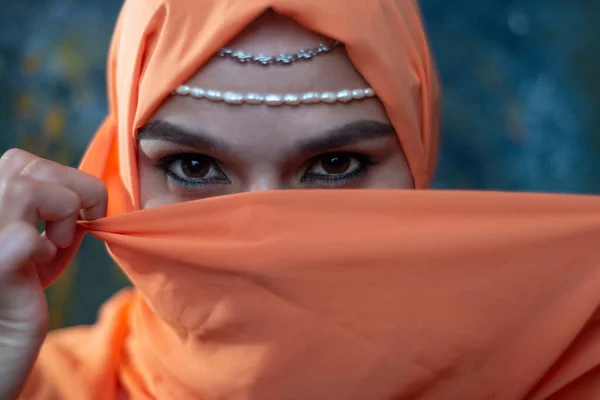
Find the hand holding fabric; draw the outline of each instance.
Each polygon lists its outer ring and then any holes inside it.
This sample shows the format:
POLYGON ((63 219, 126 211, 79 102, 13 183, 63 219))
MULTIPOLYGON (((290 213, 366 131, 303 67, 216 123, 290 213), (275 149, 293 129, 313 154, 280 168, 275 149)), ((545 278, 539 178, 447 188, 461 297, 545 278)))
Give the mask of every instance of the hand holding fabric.
POLYGON ((47 315, 47 305, 43 289, 61 274, 77 249, 83 236, 83 231, 75 226, 80 217, 89 220, 104 217, 106 210, 107 196, 104 184, 96 178, 76 169, 63 166, 40 158, 21 150, 10 150, 0 160, 0 399, 11 399, 18 393, 46 335, 47 315), (43 220, 46 225, 46 232, 41 236, 35 224, 43 220))

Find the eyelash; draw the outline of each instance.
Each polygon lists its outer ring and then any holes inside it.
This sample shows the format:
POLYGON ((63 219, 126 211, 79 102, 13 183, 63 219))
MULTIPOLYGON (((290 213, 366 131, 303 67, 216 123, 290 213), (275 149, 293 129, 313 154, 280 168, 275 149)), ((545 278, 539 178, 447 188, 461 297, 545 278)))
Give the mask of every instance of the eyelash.
POLYGON ((225 175, 214 158, 198 153, 176 153, 164 157, 160 159, 155 163, 155 167, 162 171, 174 182, 186 189, 196 189, 203 186, 208 185, 218 184, 222 185, 232 183, 228 178, 214 178, 192 179, 183 178, 172 171, 171 169, 174 163, 178 161, 198 160, 201 159, 211 163, 211 167, 216 168, 224 177, 225 175))
MULTIPOLYGON (((165 173, 169 178, 180 186, 186 189, 195 189, 207 185, 220 184, 218 185, 230 184, 231 182, 225 175, 220 167, 218 162, 213 158, 200 153, 176 153, 161 158, 155 163, 155 167, 165 173), (201 159, 210 163, 212 168, 216 168, 225 178, 212 178, 190 179, 183 178, 172 171, 173 164, 178 161, 200 160, 201 159)), ((362 153, 344 151, 336 152, 324 153, 312 158, 308 163, 309 166, 304 173, 300 181, 301 183, 322 182, 325 184, 332 184, 351 180, 361 175, 365 172, 372 166, 378 163, 369 155, 362 153), (342 155, 354 159, 359 162, 360 166, 357 170, 343 175, 333 175, 311 174, 310 171, 320 160, 333 155, 342 155)))
POLYGON ((350 152, 333 152, 329 153, 325 153, 312 158, 309 163, 309 167, 303 175, 301 179, 302 183, 318 181, 328 183, 334 183, 344 181, 348 181, 361 175, 369 169, 369 168, 377 163, 372 157, 364 153, 350 152), (334 155, 342 155, 354 159, 359 162, 360 165, 358 169, 352 172, 341 175, 329 175, 311 174, 310 171, 318 161, 334 155))

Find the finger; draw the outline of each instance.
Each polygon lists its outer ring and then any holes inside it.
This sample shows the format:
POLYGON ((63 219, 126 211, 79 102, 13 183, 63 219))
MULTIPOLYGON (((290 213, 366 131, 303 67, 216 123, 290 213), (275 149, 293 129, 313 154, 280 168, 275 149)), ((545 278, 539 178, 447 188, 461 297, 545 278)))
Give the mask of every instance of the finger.
POLYGON ((0 229, 20 221, 28 222, 33 227, 40 218, 47 221, 53 221, 46 235, 57 247, 68 247, 71 243, 75 228, 75 224, 80 208, 80 200, 76 193, 65 187, 53 183, 41 182, 21 177, 13 177, 0 182, 0 229))
POLYGON ((108 197, 106 188, 102 181, 95 177, 71 167, 64 166, 48 160, 37 158, 26 165, 21 172, 21 176, 27 176, 39 181, 49 182, 64 186, 76 193, 79 197, 81 203, 82 213, 82 217, 87 220, 99 219, 106 215, 107 201, 108 197))
POLYGON ((81 214, 83 219, 90 220, 101 218, 106 215, 107 199, 108 198, 106 188, 102 181, 95 177, 71 167, 64 166, 54 162, 40 158, 28 152, 18 149, 11 149, 4 154, 0 159, 0 179, 20 175, 30 177, 36 180, 54 183, 65 186, 78 194, 81 200, 82 210, 81 214))
POLYGON ((4 153, 0 159, 0 177, 3 178, 10 177, 19 174, 25 166, 34 160, 38 158, 38 157, 30 153, 20 149, 10 149, 4 153))
POLYGON ((64 270, 72 259, 83 239, 85 232, 81 227, 75 229, 76 231, 71 246, 67 248, 59 248, 50 262, 44 262, 36 263, 37 274, 43 287, 46 288, 56 280, 64 270))
POLYGON ((44 235, 58 247, 61 248, 66 248, 71 246, 76 224, 79 217, 79 213, 75 212, 62 219, 55 221, 46 221, 44 235))
POLYGON ((35 264, 46 263, 52 261, 60 250, 46 235, 46 232, 40 235, 38 234, 39 241, 39 245, 46 249, 38 253, 34 253, 32 260, 35 264))
POLYGON ((53 258, 57 249, 46 239, 41 237, 36 228, 24 222, 19 222, 9 226, 0 233, 0 303, 1 317, 3 321, 10 321, 22 340, 27 336, 41 340, 45 332, 46 322, 45 300, 40 278, 35 268, 35 259, 46 260, 53 258))
POLYGON ((56 247, 48 240, 40 236, 36 228, 24 222, 17 222, 6 227, 0 234, 0 280, 4 284, 10 284, 12 280, 17 280, 27 276, 27 264, 34 260, 50 260, 56 253, 56 247))

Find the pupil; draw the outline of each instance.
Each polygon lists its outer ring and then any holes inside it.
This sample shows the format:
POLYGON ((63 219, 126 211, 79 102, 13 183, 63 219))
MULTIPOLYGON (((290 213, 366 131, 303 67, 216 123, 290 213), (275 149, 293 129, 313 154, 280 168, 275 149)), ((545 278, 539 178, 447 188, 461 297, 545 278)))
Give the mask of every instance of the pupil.
POLYGON ((209 163, 196 160, 185 160, 182 164, 182 169, 185 175, 189 177, 200 178, 206 176, 209 171, 210 167, 209 163))
POLYGON ((342 174, 346 172, 350 165, 350 158, 346 156, 334 155, 336 156, 331 156, 327 158, 323 164, 323 168, 326 172, 330 174, 337 175, 342 174))

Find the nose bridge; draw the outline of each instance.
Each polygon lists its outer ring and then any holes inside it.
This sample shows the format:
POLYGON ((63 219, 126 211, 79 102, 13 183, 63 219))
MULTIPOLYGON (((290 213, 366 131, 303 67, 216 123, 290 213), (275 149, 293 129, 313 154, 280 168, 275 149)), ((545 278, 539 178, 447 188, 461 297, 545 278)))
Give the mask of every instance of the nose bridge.
POLYGON ((245 184, 245 192, 252 192, 283 189, 283 183, 281 179, 280 174, 276 167, 272 165, 264 165, 254 170, 249 175, 245 184))

